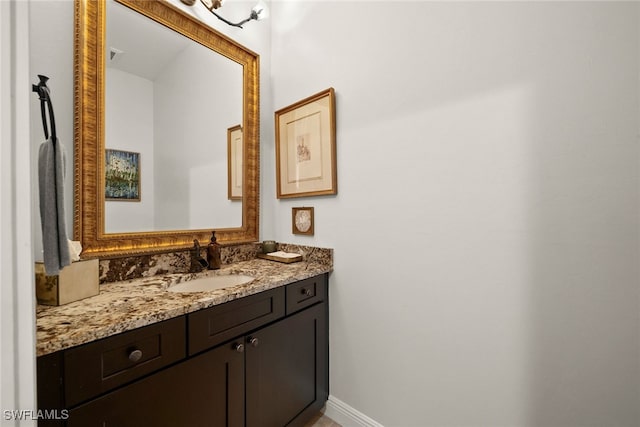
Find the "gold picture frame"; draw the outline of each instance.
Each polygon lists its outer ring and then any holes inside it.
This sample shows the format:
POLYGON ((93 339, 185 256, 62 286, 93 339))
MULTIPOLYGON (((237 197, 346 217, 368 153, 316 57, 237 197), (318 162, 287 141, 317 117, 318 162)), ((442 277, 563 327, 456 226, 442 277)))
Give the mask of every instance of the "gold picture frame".
POLYGON ((277 198, 288 198, 337 194, 336 145, 335 92, 332 87, 275 112, 276 154, 276 168, 277 198))
POLYGON ((292 207, 292 230, 293 234, 308 235, 314 235, 314 207, 292 207))
MULTIPOLYGON (((75 0, 74 5, 74 219, 74 239, 82 243, 82 259, 106 258, 176 251, 193 247, 193 240, 208 241, 211 235, 211 229, 190 229, 109 233, 105 231, 104 171, 105 127, 105 87, 106 0, 75 0)), ((166 1, 115 0, 128 7, 241 65, 243 70, 243 118, 244 162, 242 216, 241 226, 215 229, 218 242, 224 245, 255 242, 259 235, 260 143, 259 133, 260 79, 259 73, 260 65, 259 55, 253 52, 166 1)))
POLYGON ((243 144, 242 125, 237 125, 227 129, 227 142, 228 164, 228 200, 242 200, 242 185, 243 163, 243 144))

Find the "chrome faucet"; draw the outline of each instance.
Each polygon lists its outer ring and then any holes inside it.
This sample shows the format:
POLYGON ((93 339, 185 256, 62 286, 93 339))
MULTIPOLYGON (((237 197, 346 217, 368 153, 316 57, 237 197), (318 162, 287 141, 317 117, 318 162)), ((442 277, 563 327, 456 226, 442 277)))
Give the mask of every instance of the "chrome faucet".
POLYGON ((191 260, 191 271, 201 271, 209 267, 209 263, 201 255, 200 245, 198 240, 194 238, 194 245, 191 260))

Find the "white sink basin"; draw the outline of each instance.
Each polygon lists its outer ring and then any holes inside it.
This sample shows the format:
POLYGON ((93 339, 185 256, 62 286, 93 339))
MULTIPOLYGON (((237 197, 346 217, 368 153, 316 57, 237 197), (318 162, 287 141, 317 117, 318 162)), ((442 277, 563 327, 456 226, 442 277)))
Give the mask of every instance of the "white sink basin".
POLYGON ((254 278, 250 276, 234 274, 229 274, 227 275, 220 275, 205 277, 183 282, 177 284, 169 287, 167 291, 174 292, 204 292, 211 291, 228 287, 250 283, 254 278))

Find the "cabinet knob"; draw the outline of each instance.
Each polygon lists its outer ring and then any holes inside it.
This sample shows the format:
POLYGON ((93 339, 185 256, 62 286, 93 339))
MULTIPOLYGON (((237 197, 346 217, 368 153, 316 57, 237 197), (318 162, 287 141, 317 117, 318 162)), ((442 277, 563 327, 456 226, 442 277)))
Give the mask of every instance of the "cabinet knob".
POLYGON ((311 294, 312 294, 310 289, 306 288, 302 288, 301 291, 302 294, 306 296, 311 296, 311 294))
POLYGON ((251 337, 248 337, 247 342, 253 346, 254 347, 258 347, 259 343, 259 342, 258 338, 249 336, 251 337))
POLYGON ((130 352, 128 358, 131 362, 137 362, 141 359, 143 354, 141 350, 137 349, 130 352))
POLYGON ((233 345, 233 349, 238 352, 240 353, 244 352, 244 345, 241 343, 236 343, 233 345))

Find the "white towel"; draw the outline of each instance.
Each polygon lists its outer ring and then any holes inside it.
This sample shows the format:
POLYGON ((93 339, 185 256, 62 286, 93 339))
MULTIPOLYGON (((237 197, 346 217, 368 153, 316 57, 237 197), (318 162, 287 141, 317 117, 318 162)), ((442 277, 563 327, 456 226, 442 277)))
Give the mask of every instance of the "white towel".
POLYGON ((41 216, 45 271, 49 275, 57 275, 62 268, 70 264, 70 258, 69 247, 66 230, 66 224, 64 202, 64 180, 66 171, 64 147, 56 140, 55 146, 50 138, 41 144, 39 151, 38 171, 39 175, 40 212, 41 216))
POLYGON ((80 255, 82 251, 82 247, 80 242, 76 241, 68 240, 69 246, 70 260, 72 263, 80 260, 80 255))

